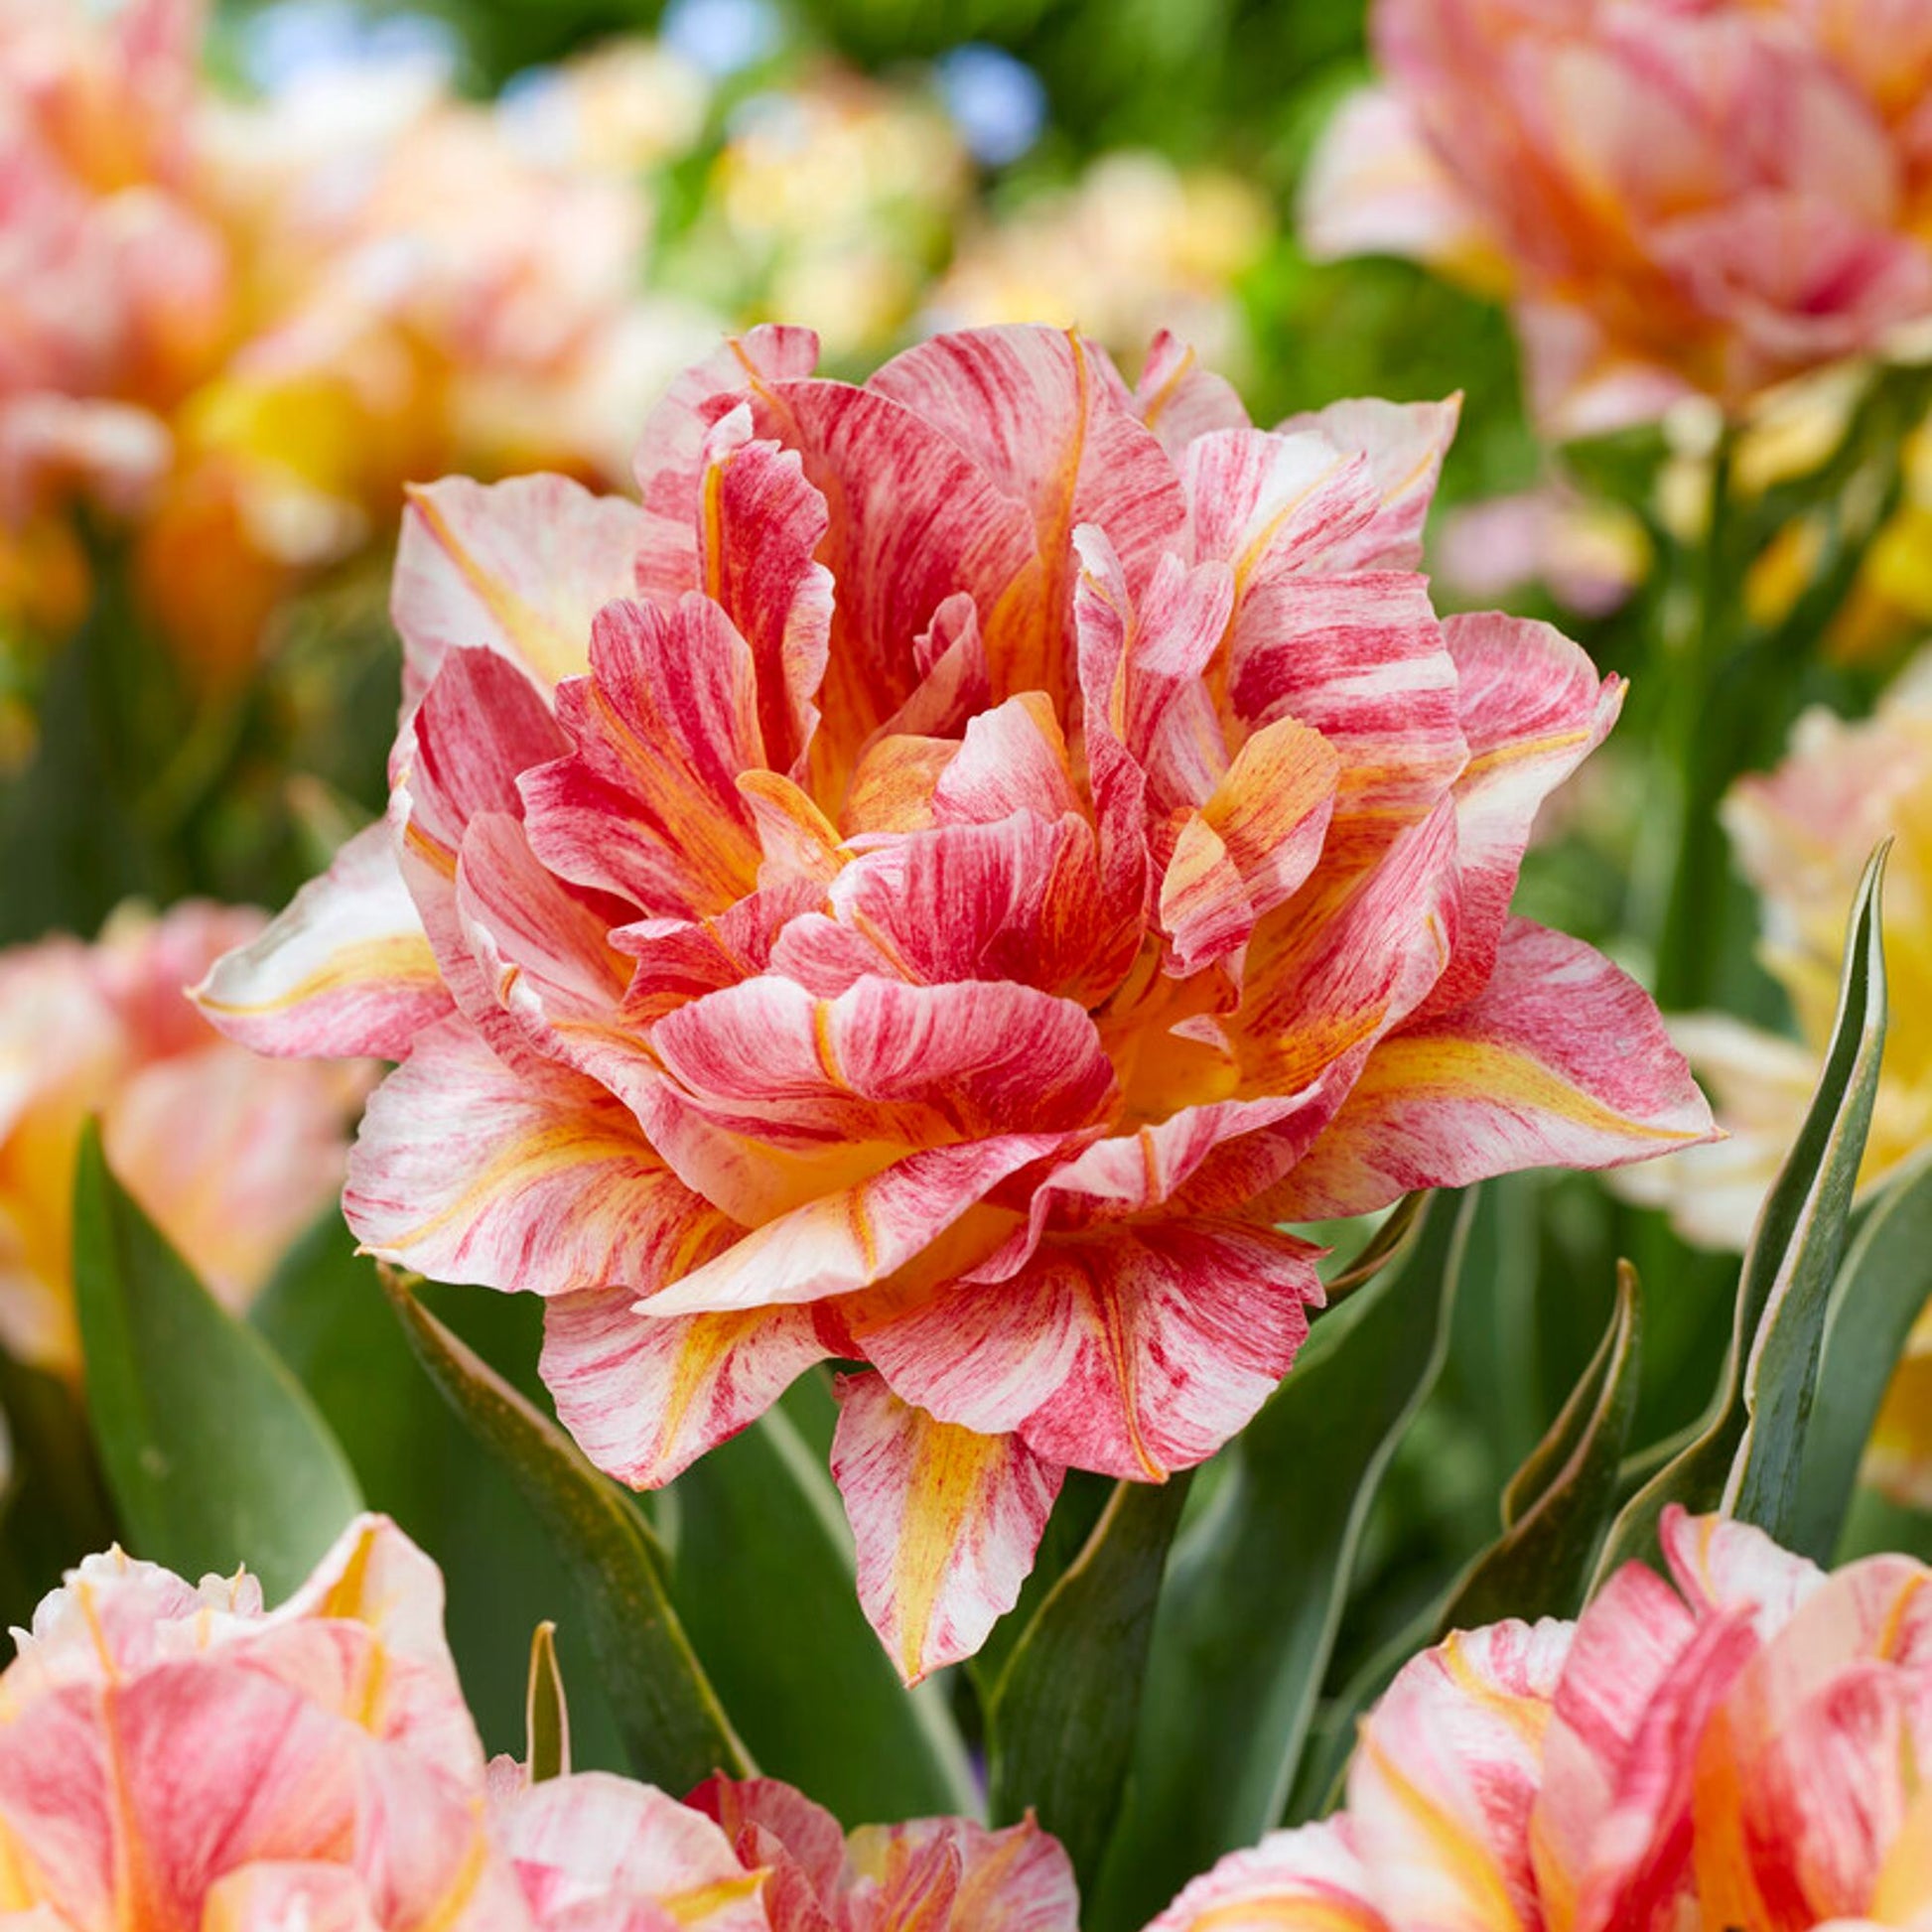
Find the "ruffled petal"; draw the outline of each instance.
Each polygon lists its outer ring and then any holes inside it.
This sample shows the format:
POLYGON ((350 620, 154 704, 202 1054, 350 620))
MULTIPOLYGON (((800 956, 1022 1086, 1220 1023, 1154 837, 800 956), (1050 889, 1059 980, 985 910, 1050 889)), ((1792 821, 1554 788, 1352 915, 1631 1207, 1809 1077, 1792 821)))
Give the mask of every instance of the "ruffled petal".
POLYGON ((391 828, 378 821, 346 842, 327 872, 309 883, 259 936, 216 961, 192 996, 216 1030, 259 1052, 298 1057, 405 1057, 416 1035, 450 1012, 452 1004, 397 861, 391 828))
POLYGON ((600 1087, 561 1066, 513 1071, 461 1020, 452 1020, 424 1035, 412 1056, 372 1097, 351 1159, 344 1205, 351 1229, 372 1253, 438 1280, 552 1295, 615 1282, 646 1292, 720 1243, 731 1230, 725 1219, 681 1185, 644 1138, 631 1115, 600 1087))
POLYGON ((1147 1932, 1395 1932, 1376 1903, 1374 1882, 1355 1851, 1350 1822, 1342 1815, 1295 1830, 1270 1833, 1258 1846, 1226 1855, 1207 1872, 1192 1880, 1149 1927, 1147 1932))
POLYGON ((898 1399, 877 1374, 840 1378, 840 1413, 831 1463, 857 1543, 859 1597, 867 1615, 907 1684, 976 1652, 995 1621, 1013 1606, 1032 1565, 1064 1471, 1040 1459, 1012 1436, 984 1436, 940 1422, 898 1399))
POLYGON ((1367 458, 1378 505, 1368 521, 1329 551, 1323 561, 1328 570, 1417 569, 1423 560, 1422 532, 1460 414, 1459 396, 1445 401, 1396 403, 1377 398, 1348 398, 1283 421, 1277 433, 1316 430, 1339 450, 1367 458))
POLYGON ((1383 1040, 1369 1056, 1344 1107, 1269 1204, 1285 1219, 1306 1220, 1370 1211, 1417 1187, 1455 1185, 1531 1167, 1609 1168, 1712 1138, 1711 1112, 1646 994, 1591 947, 1524 920, 1512 920, 1504 930, 1494 973, 1483 993, 1457 1010, 1425 1019, 1383 1040))
POLYGON ((539 475, 483 485, 459 477, 413 489, 402 521, 390 610, 405 646, 404 706, 421 698, 452 648, 478 646, 499 653, 545 690, 586 664, 593 617, 602 604, 629 593, 643 525, 636 506, 622 498, 595 496, 566 478, 539 475))
POLYGON ((564 1426, 596 1465, 634 1488, 653 1488, 669 1481, 700 1455, 756 1421, 802 1371, 828 1356, 809 1308, 787 1307, 660 1319, 637 1311, 635 1293, 626 1288, 600 1288, 548 1301, 540 1371, 564 1426))

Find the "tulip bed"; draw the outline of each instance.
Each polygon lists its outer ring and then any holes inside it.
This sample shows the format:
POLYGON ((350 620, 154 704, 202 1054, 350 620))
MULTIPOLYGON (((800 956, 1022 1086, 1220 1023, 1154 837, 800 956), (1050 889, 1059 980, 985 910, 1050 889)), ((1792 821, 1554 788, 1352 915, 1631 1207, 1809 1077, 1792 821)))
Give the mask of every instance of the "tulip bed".
POLYGON ((1257 26, 1283 77, 1261 100, 1231 24, 1178 28, 1155 88, 1129 24, 1071 0, 987 46, 869 5, 669 8, 660 41, 474 3, 451 32, 338 10, 0 0, 0 1579, 18 1655, 0 1673, 0 1910, 29 1932, 1782 1932, 1831 1923, 1932 1928, 1932 668, 1915 650, 1932 613, 1932 11, 1915 0, 1385 0, 1257 26))

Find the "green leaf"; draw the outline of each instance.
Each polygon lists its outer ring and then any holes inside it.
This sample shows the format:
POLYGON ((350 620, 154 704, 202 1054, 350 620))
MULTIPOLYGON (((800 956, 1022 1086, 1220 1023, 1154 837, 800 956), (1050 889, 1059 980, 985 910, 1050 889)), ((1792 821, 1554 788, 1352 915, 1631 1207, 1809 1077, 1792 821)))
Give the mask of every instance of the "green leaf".
POLYGON ((1471 1565, 1451 1590, 1436 1621, 1436 1637, 1510 1617, 1571 1616, 1578 1610, 1596 1550, 1615 1504, 1620 1463, 1637 1403, 1640 1361, 1641 1296, 1635 1272, 1627 1262, 1619 1264, 1615 1308, 1600 1346, 1549 1431, 1512 1478, 1503 1495, 1504 1535, 1471 1565))
POLYGON ((1831 1292, 1844 1251, 1853 1198, 1875 1095, 1887 1017, 1881 926, 1881 882, 1887 847, 1880 846, 1866 866, 1852 912, 1833 1034, 1824 1067, 1801 1132, 1770 1189, 1741 1266, 1731 1341, 1723 1382, 1695 1437, 1633 1495, 1613 1524, 1596 1569, 1598 1585, 1623 1561, 1652 1559, 1661 1515, 1674 1502, 1694 1511, 1719 1509, 1786 1541, 1797 1519, 1799 1478, 1831 1292))
POLYGON ((1018 1821, 1030 1808, 1066 1849, 1084 1891, 1092 1887, 1118 1809, 1129 1768, 1162 1576, 1192 1473, 1159 1484, 1119 1481, 1079 1556, 1053 1586, 1012 1652, 989 1706, 990 1813, 996 1826, 1018 1821))
POLYGON ((1435 1382, 1444 1358, 1456 1280, 1476 1197, 1472 1189, 1458 1202, 1432 1202, 1406 1257, 1317 1322, 1299 1362, 1279 1392, 1230 1449, 1218 1489, 1176 1543, 1159 1609, 1124 1818, 1107 1861, 1096 1925, 1141 1925, 1225 1851, 1255 1842, 1281 1819, 1325 1671, 1369 1507, 1394 1449, 1435 1382))
POLYGON ((973 1809, 973 1787, 966 1755, 937 1682, 906 1692, 858 1603, 850 1530, 828 1472, 785 1411, 778 1408, 687 1468, 673 1486, 679 1524, 671 1592, 698 1656, 730 1708, 741 1715, 747 1741, 768 1772, 808 1791, 849 1826, 973 1809))
POLYGON ((547 1527, 561 1567, 574 1585, 593 1653, 637 1775, 672 1792, 687 1791, 716 1770, 747 1776, 752 1764, 692 1649, 666 1593, 662 1552, 630 1500, 587 1461, 566 1435, 435 1317, 400 1279, 384 1271, 384 1284, 417 1358, 481 1444, 498 1459, 547 1527))
POLYGON ((1932 1295, 1932 1153, 1925 1154, 1893 1180, 1873 1206, 1847 1256, 1833 1294, 1815 1404, 1806 1438, 1799 1503, 1788 1546, 1826 1565, 1834 1559, 1853 1500, 1860 1466, 1883 1398, 1914 1322, 1932 1295))
POLYGON ((117 1526, 87 1423, 75 1392, 66 1381, 0 1353, 0 1411, 5 1415, 4 1441, 12 1455, 0 1525, 0 1624, 26 1626, 40 1597, 87 1554, 107 1548, 116 1538, 117 1526))
POLYGON ((111 1173, 91 1123, 81 1142, 75 1171, 73 1256, 77 1310, 88 1376, 90 1425, 110 1490, 134 1552, 191 1578, 247 1565, 272 1601, 297 1587, 362 1503, 350 1466, 301 1386, 257 1334, 218 1306, 111 1173))
POLYGON ((1423 1212, 1430 1197, 1426 1190, 1404 1195, 1353 1258, 1325 1281, 1326 1308, 1330 1311, 1408 1252, 1417 1234, 1423 1212))
POLYGON ((555 1624, 547 1620, 537 1625, 532 1638, 526 1704, 526 1738, 524 1762, 530 1782, 535 1785, 569 1773, 571 1764, 569 1713, 555 1651, 555 1624))

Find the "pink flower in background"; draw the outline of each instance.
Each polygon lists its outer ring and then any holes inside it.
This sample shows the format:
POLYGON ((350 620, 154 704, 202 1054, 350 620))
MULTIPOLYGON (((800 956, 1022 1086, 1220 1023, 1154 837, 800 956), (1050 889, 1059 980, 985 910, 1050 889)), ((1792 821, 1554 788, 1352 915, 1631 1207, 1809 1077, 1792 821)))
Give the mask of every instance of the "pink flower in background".
POLYGON ((137 1926, 157 1932, 232 1926, 286 1926, 521 1931, 529 1923, 511 1873, 487 1842, 483 1756, 443 1639, 441 1581, 433 1564, 382 1517, 353 1522, 305 1587, 272 1613, 246 1573, 193 1587, 161 1568, 113 1554, 91 1557, 41 1604, 0 1684, 0 1906, 53 1926, 137 1926))
POLYGON ((1875 1556, 1828 1577, 1747 1527, 1673 1511, 1662 1527, 1672 1584, 1637 1563, 1618 1571, 1576 1624, 1509 1622, 1451 1636, 1408 1665, 1364 1725, 1342 1814, 1232 1855, 1184 1890, 1149 1932, 1222 1932, 1303 1924, 1397 1932, 1451 1926, 1572 1932, 1810 1927, 1834 1921, 1922 1927, 1932 1904, 1932 1571, 1905 1557, 1875 1556))
POLYGON ((1383 82, 1342 107, 1305 179, 1302 221, 1310 250, 1324 257, 1378 250, 1419 256, 1513 303, 1537 411, 1559 435, 1588 434, 1655 417, 1678 396, 1703 393, 1733 409, 1774 380, 1878 345, 1888 329, 1932 313, 1932 5, 1904 0, 1375 0, 1370 23, 1383 82))
POLYGON ((100 1115, 106 1155, 117 1175, 216 1295, 238 1310, 260 1289, 295 1237, 321 1212, 342 1182, 348 1118, 368 1084, 361 1070, 295 1063, 270 1067, 213 1034, 183 993, 218 956, 260 933, 264 915, 251 909, 186 901, 159 918, 129 906, 114 916, 94 945, 60 936, 0 953, 0 1343, 21 1360, 73 1377, 80 1369, 70 1268, 70 1198, 78 1138, 89 1116, 100 1115))
POLYGON ((1312 1249, 1277 1225, 1379 1208, 1408 1190, 1540 1164, 1608 1166, 1703 1138, 1710 1117, 1644 993, 1588 948, 1506 910, 1536 807, 1609 730, 1622 690, 1549 627, 1492 616, 1437 621, 1413 562, 1454 409, 1353 402, 1267 432, 1182 347, 1161 340, 1136 392, 1077 336, 1022 327, 935 338, 859 387, 812 378, 816 345, 803 331, 759 329, 682 377, 649 419, 638 455, 641 507, 546 478, 419 491, 405 526, 393 607, 408 649, 391 811, 201 989, 214 1024, 264 1051, 400 1058, 368 1109, 345 1203, 367 1247, 430 1276, 546 1296, 544 1374, 562 1418, 598 1464, 635 1486, 662 1484, 827 1357, 872 1366, 842 1380, 833 1466, 856 1534, 862 1601, 908 1680, 971 1652, 1015 1597, 1067 1465, 1149 1481, 1201 1461, 1245 1424, 1293 1362, 1319 1292, 1312 1249))

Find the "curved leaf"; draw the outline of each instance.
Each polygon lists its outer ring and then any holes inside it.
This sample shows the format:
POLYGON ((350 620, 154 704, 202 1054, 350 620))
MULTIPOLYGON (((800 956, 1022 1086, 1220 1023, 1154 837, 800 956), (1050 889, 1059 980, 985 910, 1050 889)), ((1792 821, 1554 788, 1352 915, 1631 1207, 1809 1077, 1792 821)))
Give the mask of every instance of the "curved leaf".
POLYGON ((569 1773, 571 1766, 569 1714, 555 1650, 555 1624, 547 1620, 538 1624, 532 1638, 526 1705, 526 1738, 524 1762, 530 1783, 544 1782, 569 1773))
POLYGON ((1594 1579, 1599 1585, 1621 1562, 1653 1558, 1660 1515, 1674 1501, 1696 1512, 1720 1508, 1786 1541, 1797 1516, 1799 1475, 1831 1290, 1845 1246, 1853 1196, 1875 1096, 1885 1029, 1886 995, 1881 926, 1881 883, 1887 847, 1882 845, 1867 864, 1852 910, 1832 1040, 1803 1128, 1768 1193, 1740 1270, 1732 1338, 1724 1381, 1695 1438, 1632 1496, 1611 1528, 1594 1579))
POLYGON ((559 1562, 575 1587, 594 1656, 638 1776, 680 1794, 720 1769, 738 1778, 750 1774, 752 1763, 696 1658, 665 1590, 662 1550, 627 1497, 590 1464, 565 1435, 426 1310, 399 1277, 384 1269, 383 1284, 418 1360, 482 1445, 499 1460, 546 1526, 559 1562))
POLYGON ((1932 1155, 1929 1151, 1893 1181, 1875 1204, 1850 1250, 1834 1290, 1814 1407, 1807 1432, 1798 1509, 1789 1540, 1790 1547, 1825 1565, 1833 1560, 1854 1495, 1859 1469, 1883 1398, 1915 1320, 1932 1296, 1932 1155))
POLYGON ((301 1386, 258 1335, 220 1307, 113 1176, 92 1124, 79 1146, 74 1182, 73 1259, 77 1311, 87 1368, 89 1423, 116 1508, 134 1552, 193 1578, 246 1564, 273 1601, 300 1585, 362 1503, 350 1465, 301 1386))
POLYGON ((1190 1481, 1191 1471, 1160 1484, 1119 1481, 1080 1554, 1053 1587, 1019 1639, 994 1693, 989 1710, 990 1813, 995 1826, 1016 1822, 1032 1810, 1066 1849, 1084 1889, 1091 1886, 1115 1820, 1129 1768, 1162 1576, 1190 1481))
POLYGON ((1369 1506, 1394 1449, 1435 1382, 1446 1352, 1449 1316, 1476 1196, 1471 1189, 1458 1202, 1432 1202, 1401 1267, 1387 1269, 1336 1311, 1318 1318, 1303 1356, 1280 1390, 1227 1452, 1219 1487, 1176 1543, 1157 1616, 1126 1808, 1105 1868, 1096 1924, 1141 1925, 1224 1851, 1254 1843, 1282 1818, 1325 1670, 1369 1506))
POLYGON ((1618 1268, 1615 1306, 1601 1344, 1549 1431, 1509 1482, 1503 1497, 1504 1534, 1463 1574, 1437 1617, 1436 1637, 1510 1617, 1572 1616, 1579 1607, 1594 1556, 1615 1501, 1620 1463, 1638 1399, 1642 1298, 1634 1269, 1625 1261, 1618 1268))
POLYGON ((966 1756, 937 1682, 907 1693, 859 1607, 850 1533, 823 1459, 809 1449, 792 1415, 803 1401, 830 1394, 807 1377, 781 1406, 690 1466, 672 1487, 679 1521, 670 1592, 698 1656, 730 1708, 742 1715, 748 1742, 769 1772, 803 1788, 849 1825, 973 1809, 974 1795, 966 1756))

